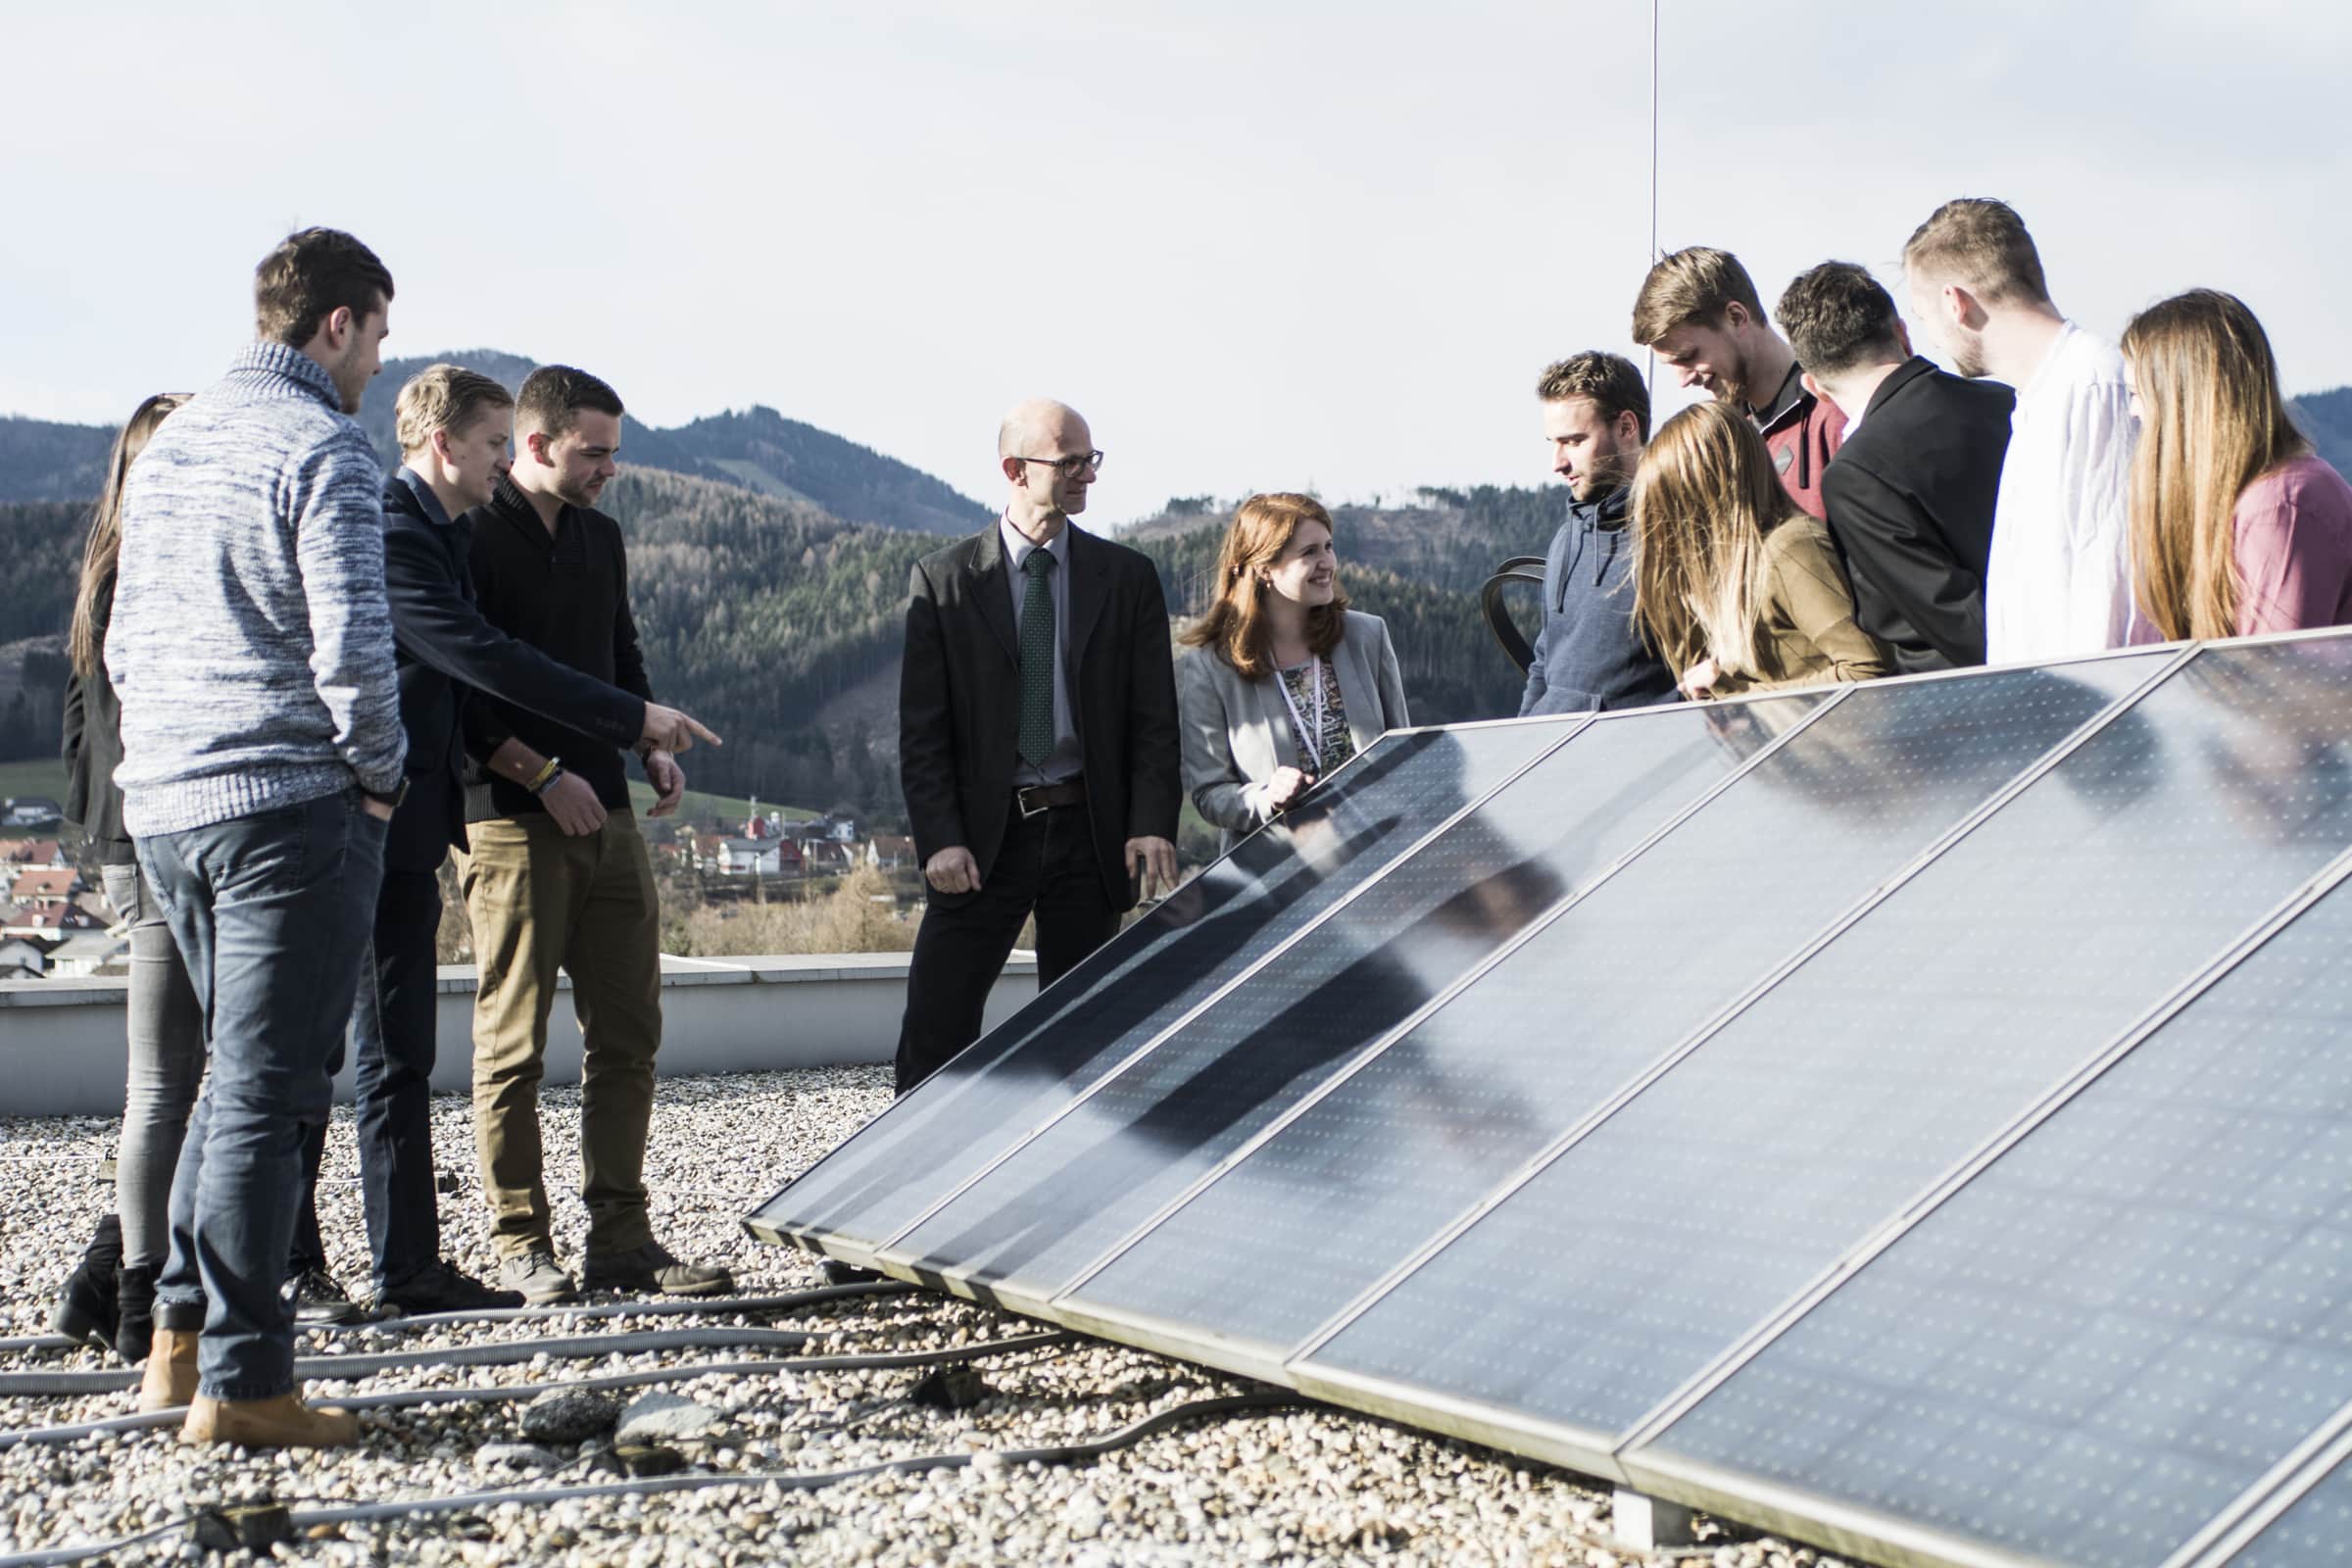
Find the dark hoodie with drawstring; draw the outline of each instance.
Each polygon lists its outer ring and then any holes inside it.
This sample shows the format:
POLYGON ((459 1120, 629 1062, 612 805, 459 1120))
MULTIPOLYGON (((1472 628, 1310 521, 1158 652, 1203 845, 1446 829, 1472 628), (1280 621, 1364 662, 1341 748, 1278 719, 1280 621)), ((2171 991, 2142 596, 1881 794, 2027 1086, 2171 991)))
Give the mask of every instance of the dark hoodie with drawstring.
POLYGON ((1677 700, 1676 678, 1645 644, 1633 621, 1633 538, 1628 524, 1629 488, 1622 486, 1596 501, 1571 501, 1566 518, 1547 550, 1544 581, 1544 625, 1536 641, 1520 711, 1521 716, 1649 706, 1677 700))

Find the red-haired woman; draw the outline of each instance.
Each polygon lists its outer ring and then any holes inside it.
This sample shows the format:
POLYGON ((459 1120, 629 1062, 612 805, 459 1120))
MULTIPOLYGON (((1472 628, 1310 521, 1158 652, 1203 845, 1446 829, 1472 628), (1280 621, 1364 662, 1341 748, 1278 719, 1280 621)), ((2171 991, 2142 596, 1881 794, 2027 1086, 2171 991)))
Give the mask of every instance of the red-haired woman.
POLYGON ((1216 600, 1183 638, 1194 648, 1177 664, 1185 785, 1201 816, 1225 831, 1227 845, 1288 808, 1314 783, 1390 729, 1409 725, 1400 668, 1386 627, 1378 617, 1349 610, 1337 579, 1332 518, 1321 503, 1301 494, 1276 493, 1252 497, 1237 511, 1219 554, 1216 600))

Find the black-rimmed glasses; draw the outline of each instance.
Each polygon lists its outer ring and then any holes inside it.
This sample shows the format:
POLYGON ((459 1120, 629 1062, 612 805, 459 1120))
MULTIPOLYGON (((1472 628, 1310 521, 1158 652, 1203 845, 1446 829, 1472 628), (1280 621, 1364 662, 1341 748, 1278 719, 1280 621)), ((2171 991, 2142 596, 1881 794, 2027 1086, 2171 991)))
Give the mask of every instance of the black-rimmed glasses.
POLYGON ((1091 474, 1100 472, 1106 455, 1100 449, 1082 454, 1077 454, 1057 459, 1020 456, 1019 462, 1044 464, 1053 467, 1064 477, 1074 477, 1083 470, 1091 474))

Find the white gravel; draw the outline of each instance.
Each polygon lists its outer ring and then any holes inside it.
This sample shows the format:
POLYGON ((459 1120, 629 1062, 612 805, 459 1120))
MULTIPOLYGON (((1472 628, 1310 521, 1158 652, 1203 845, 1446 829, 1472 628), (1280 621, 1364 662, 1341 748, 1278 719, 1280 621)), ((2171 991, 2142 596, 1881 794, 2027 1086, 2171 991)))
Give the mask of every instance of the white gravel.
MULTIPOLYGON (((995 1452, 1082 1442, 1181 1402, 1250 1391, 1239 1380, 1114 1345, 1084 1341, 1075 1348, 981 1361, 993 1396, 958 1412, 909 1402, 919 1370, 708 1376, 612 1396, 613 1414, 650 1395, 692 1473, 829 1472, 913 1454, 981 1452, 970 1468, 870 1477, 806 1493, 756 1485, 332 1526, 272 1550, 278 1559, 335 1564, 576 1564, 612 1568, 750 1563, 1060 1564, 1372 1563, 1616 1567, 1605 1488, 1490 1451, 1335 1410, 1306 1407, 1178 1428, 1084 1466, 1008 1465, 995 1452)), ((133 1535, 211 1504, 270 1495, 294 1507, 440 1496, 481 1490, 606 1483, 623 1474, 612 1434, 552 1442, 517 1400, 368 1412, 362 1446, 328 1454, 191 1450, 154 1430, 0 1450, 0 1555, 133 1535)), ((662 1082, 648 1173, 658 1233, 679 1255, 728 1263, 745 1295, 770 1295, 821 1284, 811 1258, 745 1239, 739 1218, 889 1099, 887 1068, 843 1068, 662 1082)), ((54 1293, 113 1195, 97 1172, 115 1132, 110 1122, 0 1118, 0 1336, 43 1333, 54 1293)), ((393 1340, 362 1330, 304 1340, 306 1353, 355 1352, 738 1323, 823 1331, 808 1352, 825 1355, 966 1346, 1036 1332, 1041 1325, 969 1303, 927 1295, 838 1302, 792 1317, 652 1317, 451 1326, 393 1340)), ((577 1361, 403 1371, 354 1382, 311 1385, 311 1396, 553 1382, 659 1366, 779 1358, 777 1351, 690 1349, 577 1361)), ((477 1275, 491 1264, 464 1098, 434 1100, 436 1151, 464 1188, 442 1199, 444 1248, 477 1275)), ((332 1268, 350 1286, 367 1274, 347 1108, 331 1138, 320 1202, 332 1268)), ((561 1248, 575 1261, 586 1222, 576 1196, 576 1090, 548 1089, 543 1101, 561 1248)), ((1702 1559, 1712 1568, 1810 1568, 1816 1553, 1701 1523, 1702 1559)), ((129 1395, 0 1401, 0 1430, 87 1421, 126 1412, 129 1395)), ((176 1531, 115 1557, 125 1564, 202 1559, 176 1531)), ((100 1368, 97 1352, 0 1354, 10 1370, 100 1368)))

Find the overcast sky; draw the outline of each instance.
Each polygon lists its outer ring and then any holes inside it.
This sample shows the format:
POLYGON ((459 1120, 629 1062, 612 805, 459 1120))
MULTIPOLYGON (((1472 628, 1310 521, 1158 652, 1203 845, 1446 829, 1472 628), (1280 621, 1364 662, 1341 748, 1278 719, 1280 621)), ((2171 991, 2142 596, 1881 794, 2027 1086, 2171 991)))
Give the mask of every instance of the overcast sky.
MULTIPOLYGON (((112 423, 148 391, 209 381, 248 336, 250 268, 288 228, 327 222, 361 234, 397 275, 391 353, 493 347, 595 369, 655 425, 760 402, 915 464, 993 504, 995 423, 1004 405, 1035 393, 1078 405, 1110 459, 1096 493, 1101 520, 1147 514, 1170 495, 1310 487, 1336 498, 1547 477, 1531 388, 1545 362, 1584 347, 1626 349, 1631 300, 1649 259, 1649 18, 1641 0, 1287 5, 1267 0, 710 5, 225 3, 6 7, 9 90, 0 100, 0 412, 112 423)), ((1966 193, 2010 199, 2034 230, 2060 306, 2111 336, 2137 307, 2191 284, 2235 290, 2263 317, 2294 392, 2352 382, 2352 314, 2343 309, 2352 8, 2315 2, 1812 4, 1664 0, 1658 242, 1734 248, 1771 300, 1796 270, 1832 256, 1868 263, 1892 286, 1902 239, 1940 200, 1966 193)))

